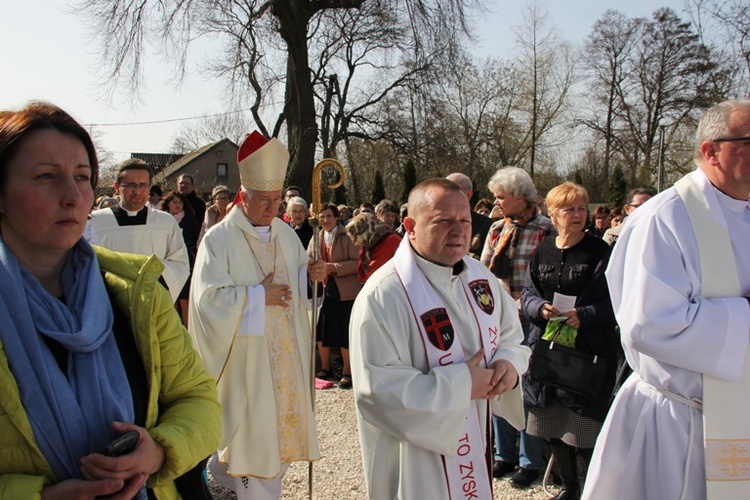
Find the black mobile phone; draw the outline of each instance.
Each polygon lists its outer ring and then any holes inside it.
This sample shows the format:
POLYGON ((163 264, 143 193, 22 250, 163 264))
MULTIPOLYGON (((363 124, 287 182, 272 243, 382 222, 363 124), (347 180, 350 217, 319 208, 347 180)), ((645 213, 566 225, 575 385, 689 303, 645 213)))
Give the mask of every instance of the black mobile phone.
POLYGON ((140 435, 136 430, 131 430, 119 436, 110 442, 105 448, 103 454, 112 457, 117 457, 129 453, 134 450, 139 441, 140 435))

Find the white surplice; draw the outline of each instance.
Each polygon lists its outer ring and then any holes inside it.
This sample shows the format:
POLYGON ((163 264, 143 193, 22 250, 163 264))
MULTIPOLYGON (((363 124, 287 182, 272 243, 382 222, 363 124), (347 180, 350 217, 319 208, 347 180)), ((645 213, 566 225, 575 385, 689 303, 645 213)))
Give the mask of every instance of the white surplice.
MULTIPOLYGON (((367 487, 370 499, 448 499, 442 456, 454 453, 469 409, 471 382, 469 370, 464 362, 430 369, 421 334, 391 260, 369 278, 354 304, 350 326, 350 352, 359 431, 367 487)), ((482 348, 477 324, 460 280, 452 274, 452 269, 430 263, 416 256, 417 263, 442 300, 467 359, 482 348)), ((526 371, 530 350, 521 344, 523 337, 514 300, 499 286, 497 279, 487 269, 486 274, 494 298, 499 336, 498 347, 493 359, 508 359, 520 375, 526 371)), ((524 427, 520 382, 517 388, 493 400, 492 411, 503 416, 518 428, 524 427)), ((478 400, 481 429, 486 429, 486 400, 478 400)))
POLYGON ((145 225, 130 225, 120 226, 112 212, 111 207, 94 211, 91 216, 89 223, 97 240, 98 245, 115 251, 149 256, 153 254, 157 256, 164 266, 162 277, 167 286, 173 301, 177 301, 178 297, 190 274, 188 252, 183 239, 181 229, 172 215, 163 211, 152 210, 148 211, 145 225))
POLYGON ((280 219, 274 219, 270 227, 270 260, 266 269, 259 268, 249 244, 262 245, 261 237, 239 208, 235 207, 225 218, 206 233, 197 254, 191 287, 189 329, 207 370, 218 382, 217 387, 222 408, 222 433, 218 453, 219 461, 226 465, 229 476, 277 477, 285 460, 282 444, 286 439, 284 433, 304 431, 305 440, 298 444, 296 454, 291 460, 316 460, 320 457, 310 396, 311 327, 308 314, 311 304, 307 297, 307 256, 295 232, 280 219), (274 283, 289 284, 292 297, 288 332, 275 331, 270 325, 278 324, 272 316, 283 310, 280 306, 266 306, 263 288, 260 284, 273 267, 274 257, 277 265, 274 283), (279 415, 280 389, 296 389, 301 398, 296 402, 298 415, 279 415), (277 366, 279 359, 288 364, 277 366))
MULTIPOLYGON (((583 495, 584 499, 641 500, 706 499, 702 412, 678 399, 701 400, 703 393, 702 374, 733 381, 739 377, 750 343, 750 308, 745 297, 706 298, 701 295, 701 273, 697 242, 687 211, 674 187, 649 200, 628 218, 613 252, 606 275, 627 359, 634 372, 619 392, 597 441, 583 495)), ((748 202, 731 199, 712 186, 701 170, 689 174, 705 196, 717 219, 727 222, 742 293, 747 294, 750 290, 750 209, 748 202)), ((718 267, 727 263, 713 262, 718 267)))

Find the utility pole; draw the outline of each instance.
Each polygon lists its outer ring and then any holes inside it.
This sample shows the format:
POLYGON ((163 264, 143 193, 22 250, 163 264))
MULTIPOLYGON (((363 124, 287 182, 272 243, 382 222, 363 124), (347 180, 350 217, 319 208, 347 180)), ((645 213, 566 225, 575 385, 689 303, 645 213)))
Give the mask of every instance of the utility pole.
POLYGON ((664 187, 664 179, 665 141, 665 126, 660 124, 659 129, 659 144, 658 148, 659 152, 658 163, 657 189, 657 193, 663 191, 664 187))

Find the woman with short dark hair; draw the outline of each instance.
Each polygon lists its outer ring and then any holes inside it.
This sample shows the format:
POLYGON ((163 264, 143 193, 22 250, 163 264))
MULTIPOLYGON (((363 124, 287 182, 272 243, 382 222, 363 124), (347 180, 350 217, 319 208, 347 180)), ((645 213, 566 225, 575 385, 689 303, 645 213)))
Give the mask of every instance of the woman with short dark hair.
POLYGON ((595 209, 591 217, 591 225, 586 229, 586 233, 598 238, 602 238, 605 232, 609 227, 610 209, 605 205, 598 205, 595 209))
POLYGON ((0 318, 0 384, 4 388, 0 400, 0 491, 13 498, 93 498, 106 496, 176 498, 187 490, 200 496, 200 484, 205 487, 199 465, 218 445, 221 412, 213 379, 208 375, 174 309, 168 292, 158 281, 163 265, 156 259, 92 248, 82 237, 98 177, 98 162, 92 141, 85 129, 59 107, 35 102, 18 111, 0 113, 0 318), (111 440, 131 430, 138 434, 134 449, 120 457, 103 455, 106 446, 111 440), (191 468, 197 481, 184 489, 179 484, 191 468))
MULTIPOLYGON (((338 385, 341 389, 352 388, 351 370, 349 356, 349 322, 354 301, 361 288, 357 273, 358 250, 347 235, 345 230, 338 220, 339 214, 337 206, 331 203, 323 204, 319 214, 322 230, 320 241, 320 256, 326 263, 325 296, 318 320, 316 336, 321 362, 321 370, 316 374, 316 378, 327 379, 332 375, 331 350, 340 348, 344 371, 338 385)), ((315 239, 313 238, 308 247, 308 254, 313 255, 315 239)))
POLYGON ((192 275, 200 232, 200 224, 193 214, 193 208, 184 195, 177 191, 171 191, 164 199, 161 205, 161 210, 167 212, 174 217, 180 228, 185 245, 188 252, 189 266, 190 274, 178 297, 177 303, 182 321, 186 328, 188 328, 188 311, 189 293, 192 275))

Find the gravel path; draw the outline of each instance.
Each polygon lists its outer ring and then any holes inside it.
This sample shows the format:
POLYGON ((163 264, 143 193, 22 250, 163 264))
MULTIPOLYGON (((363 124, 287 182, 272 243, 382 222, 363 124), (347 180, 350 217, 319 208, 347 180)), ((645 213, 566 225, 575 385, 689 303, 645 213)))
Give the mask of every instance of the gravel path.
MULTIPOLYGON (((320 500, 335 500, 366 499, 367 495, 364 481, 352 391, 334 388, 316 391, 316 408, 319 442, 323 458, 314 464, 313 498, 320 500)), ((308 498, 308 463, 296 463, 291 466, 284 479, 282 499, 304 500, 308 498)), ((545 500, 549 498, 543 491, 540 479, 527 489, 516 489, 511 486, 507 478, 493 481, 495 499, 516 500, 545 500)), ((217 500, 235 499, 234 494, 212 482, 212 491, 217 500)), ((558 490, 552 486, 554 494, 558 490)))

